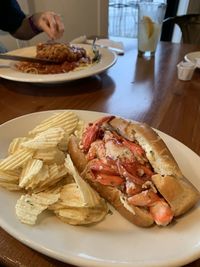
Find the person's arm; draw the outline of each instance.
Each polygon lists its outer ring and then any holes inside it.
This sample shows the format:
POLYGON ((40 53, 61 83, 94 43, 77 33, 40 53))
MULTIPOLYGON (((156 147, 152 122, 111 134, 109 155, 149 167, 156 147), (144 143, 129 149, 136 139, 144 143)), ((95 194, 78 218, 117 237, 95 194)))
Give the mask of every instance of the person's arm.
POLYGON ((8 32, 11 34, 15 32, 20 26, 22 23, 22 22, 26 16, 22 10, 21 9, 17 1, 15 0, 1 0, 0 3, 0 29, 4 31, 8 32))
POLYGON ((20 39, 24 40, 28 40, 30 39, 41 32, 45 32, 51 40, 52 39, 57 39, 61 37, 62 37, 64 30, 64 26, 62 22, 61 17, 57 14, 53 12, 49 11, 44 12, 36 13, 29 17, 28 16, 24 18, 19 28, 13 33, 11 33, 14 37, 20 39))

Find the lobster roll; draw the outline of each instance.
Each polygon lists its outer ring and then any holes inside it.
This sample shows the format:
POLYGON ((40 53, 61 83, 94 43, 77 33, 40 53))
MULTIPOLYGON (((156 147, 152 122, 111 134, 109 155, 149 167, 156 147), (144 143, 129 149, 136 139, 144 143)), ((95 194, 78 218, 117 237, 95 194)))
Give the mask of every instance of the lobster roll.
POLYGON ((156 224, 161 226, 165 226, 172 222, 174 218, 185 213, 197 203, 200 195, 198 191, 183 175, 176 161, 164 142, 156 132, 148 125, 140 122, 130 121, 114 116, 107 116, 88 124, 80 141, 76 136, 71 136, 68 146, 69 152, 74 163, 82 177, 85 180, 124 217, 136 225, 143 227, 147 227, 156 224))

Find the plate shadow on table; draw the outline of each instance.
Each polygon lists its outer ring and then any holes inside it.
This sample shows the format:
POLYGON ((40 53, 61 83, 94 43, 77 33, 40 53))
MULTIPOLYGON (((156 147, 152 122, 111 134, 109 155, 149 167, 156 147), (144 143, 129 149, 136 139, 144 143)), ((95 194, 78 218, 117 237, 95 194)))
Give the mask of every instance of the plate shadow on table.
POLYGON ((95 91, 99 91, 103 89, 110 90, 110 94, 115 90, 115 84, 111 77, 105 72, 100 74, 78 80, 55 84, 51 83, 29 83, 19 82, 7 80, 2 79, 1 81, 5 86, 6 89, 12 91, 19 94, 26 95, 49 97, 60 96, 80 95, 85 94, 91 93, 95 91))

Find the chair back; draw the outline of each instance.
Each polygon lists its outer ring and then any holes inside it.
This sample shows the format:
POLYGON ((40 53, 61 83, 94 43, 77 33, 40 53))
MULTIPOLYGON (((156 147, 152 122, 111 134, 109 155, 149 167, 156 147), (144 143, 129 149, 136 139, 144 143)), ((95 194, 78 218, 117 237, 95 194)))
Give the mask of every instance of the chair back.
POLYGON ((200 14, 186 14, 186 15, 171 17, 168 18, 164 20, 164 23, 170 23, 177 24, 179 27, 182 33, 182 39, 183 43, 196 44, 200 44, 200 14))

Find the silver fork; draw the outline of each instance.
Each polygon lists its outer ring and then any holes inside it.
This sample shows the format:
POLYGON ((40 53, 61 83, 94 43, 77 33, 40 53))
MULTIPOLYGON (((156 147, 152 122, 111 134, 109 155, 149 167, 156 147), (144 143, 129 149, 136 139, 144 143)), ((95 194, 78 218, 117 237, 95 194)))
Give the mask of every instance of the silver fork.
POLYGON ((101 57, 101 55, 98 49, 97 48, 96 44, 95 44, 97 40, 97 37, 95 37, 92 44, 92 49, 94 56, 92 60, 93 63, 96 62, 98 63, 100 61, 101 57))

